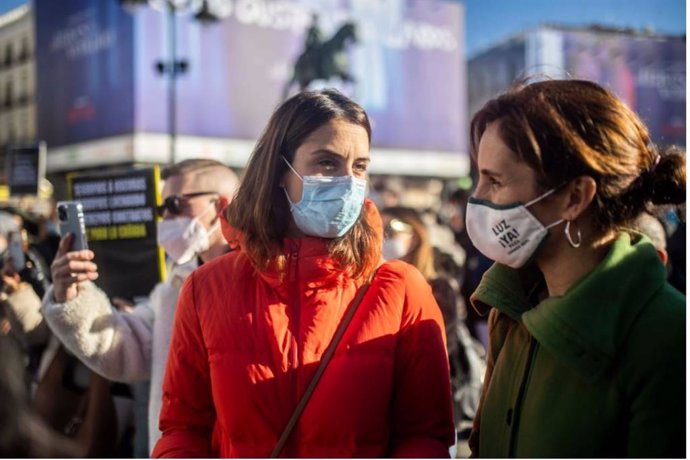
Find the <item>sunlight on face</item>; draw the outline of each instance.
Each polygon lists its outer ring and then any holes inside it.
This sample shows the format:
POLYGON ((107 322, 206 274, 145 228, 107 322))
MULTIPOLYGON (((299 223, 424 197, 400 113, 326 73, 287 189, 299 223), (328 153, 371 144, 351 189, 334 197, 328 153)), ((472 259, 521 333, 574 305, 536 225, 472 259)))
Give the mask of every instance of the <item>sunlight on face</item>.
POLYGON ((520 160, 516 153, 510 150, 500 136, 500 121, 495 121, 488 125, 480 140, 477 158, 479 173, 479 180, 474 194, 475 198, 485 200, 501 205, 519 202, 525 203, 539 195, 536 181, 537 173, 529 166, 520 160))
MULTIPOLYGON (((297 150, 292 165, 300 176, 340 176, 349 175, 365 179, 370 160, 369 155, 369 139, 366 130, 361 126, 342 120, 331 120, 314 131, 297 150)), ((302 195, 302 181, 295 173, 288 169, 281 183, 286 188, 291 201, 295 203, 300 202, 302 195)))

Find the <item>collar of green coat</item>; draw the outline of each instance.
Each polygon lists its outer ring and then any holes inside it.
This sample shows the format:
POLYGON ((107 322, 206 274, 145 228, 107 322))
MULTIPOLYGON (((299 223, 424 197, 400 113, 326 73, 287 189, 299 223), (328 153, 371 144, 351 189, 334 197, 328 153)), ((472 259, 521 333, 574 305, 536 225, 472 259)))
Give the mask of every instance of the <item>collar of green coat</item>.
POLYGON ((530 303, 526 287, 534 286, 538 273, 522 270, 515 270, 497 263, 487 271, 472 298, 472 303, 480 313, 493 307, 514 320, 521 321, 538 342, 566 363, 577 370, 590 382, 602 376, 611 365, 637 315, 655 293, 665 285, 666 271, 654 247, 647 237, 638 233, 626 232, 619 235, 601 264, 574 284, 563 296, 546 299, 534 306, 530 303))

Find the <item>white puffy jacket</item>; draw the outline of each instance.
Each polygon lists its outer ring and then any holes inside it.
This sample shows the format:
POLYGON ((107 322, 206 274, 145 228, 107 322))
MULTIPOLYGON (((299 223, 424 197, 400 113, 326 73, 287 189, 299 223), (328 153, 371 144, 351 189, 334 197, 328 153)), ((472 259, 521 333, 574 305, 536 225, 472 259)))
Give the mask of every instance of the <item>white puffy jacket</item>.
POLYGON ((162 395, 162 385, 179 292, 184 280, 197 266, 196 259, 189 263, 174 267, 165 281, 157 284, 151 292, 148 300, 137 304, 132 313, 119 312, 113 308, 106 294, 90 281, 81 285, 78 295, 72 300, 64 303, 57 303, 54 298, 52 286, 46 293, 43 300, 42 311, 51 330, 65 346, 69 350, 92 370, 110 380, 129 383, 151 379, 148 420, 149 452, 161 436, 158 426, 162 395))

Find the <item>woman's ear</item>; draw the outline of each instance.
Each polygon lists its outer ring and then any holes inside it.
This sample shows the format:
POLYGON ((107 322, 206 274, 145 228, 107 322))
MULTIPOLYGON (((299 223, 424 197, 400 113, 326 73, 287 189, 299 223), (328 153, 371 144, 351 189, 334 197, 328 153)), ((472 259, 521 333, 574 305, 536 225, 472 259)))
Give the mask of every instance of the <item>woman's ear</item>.
POLYGON ((581 215, 588 209, 593 200, 597 190, 597 185, 595 180, 589 176, 579 176, 571 181, 564 189, 566 198, 565 207, 562 214, 562 218, 568 221, 572 221, 577 219, 581 215))
POLYGON ((226 207, 230 202, 230 198, 229 198, 225 196, 221 196, 216 200, 215 204, 215 208, 217 213, 221 213, 226 207))

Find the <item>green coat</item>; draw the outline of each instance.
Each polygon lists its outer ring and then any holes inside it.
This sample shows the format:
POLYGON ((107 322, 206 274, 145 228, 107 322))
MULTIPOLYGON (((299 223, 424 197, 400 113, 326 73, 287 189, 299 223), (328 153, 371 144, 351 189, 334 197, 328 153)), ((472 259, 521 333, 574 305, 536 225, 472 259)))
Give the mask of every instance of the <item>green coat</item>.
POLYGON ((599 266, 572 286, 564 296, 531 303, 525 286, 534 286, 525 270, 519 271, 497 264, 487 271, 471 299, 475 309, 484 313, 491 309, 489 320, 489 357, 483 392, 470 443, 474 456, 487 457, 685 457, 685 323, 685 297, 666 282, 666 271, 650 241, 640 234, 622 233, 613 244, 609 254, 599 266))

